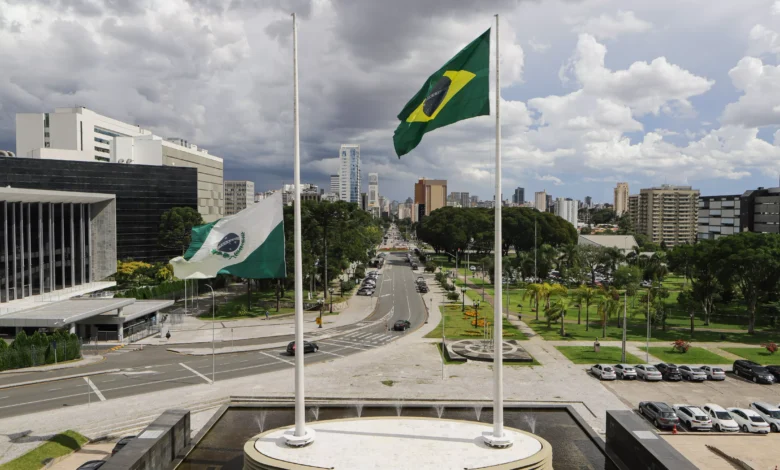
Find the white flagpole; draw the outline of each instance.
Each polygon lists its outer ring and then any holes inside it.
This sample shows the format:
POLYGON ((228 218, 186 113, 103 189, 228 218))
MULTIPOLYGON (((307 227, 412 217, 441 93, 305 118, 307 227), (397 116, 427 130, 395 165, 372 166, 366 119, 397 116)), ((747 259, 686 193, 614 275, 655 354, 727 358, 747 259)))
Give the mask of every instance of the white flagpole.
POLYGON ((287 432, 285 435, 287 446, 300 447, 310 444, 314 439, 314 431, 305 428, 304 361, 303 315, 302 252, 301 235, 300 182, 299 115, 297 43, 297 30, 296 17, 293 12, 293 56, 294 78, 294 217, 295 313, 295 427, 293 433, 287 432))
POLYGON ((490 447, 508 447, 512 445, 512 439, 505 435, 503 427, 503 354, 502 319, 502 235, 501 166, 501 142, 500 97, 499 30, 499 15, 496 13, 496 33, 495 48, 496 70, 495 75, 496 145, 495 178, 495 208, 494 271, 494 351, 493 375, 494 377, 493 428, 492 434, 484 434, 484 440, 490 447))

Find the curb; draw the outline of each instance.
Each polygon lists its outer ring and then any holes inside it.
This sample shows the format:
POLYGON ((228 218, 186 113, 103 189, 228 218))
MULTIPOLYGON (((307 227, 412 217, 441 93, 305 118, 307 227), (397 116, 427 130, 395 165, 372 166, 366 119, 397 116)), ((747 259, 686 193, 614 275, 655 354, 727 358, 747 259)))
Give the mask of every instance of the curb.
POLYGON ((45 379, 35 380, 17 383, 14 384, 0 385, 0 390, 38 384, 58 381, 91 376, 95 375, 99 375, 109 373, 118 372, 122 369, 111 369, 100 371, 57 377, 45 379))

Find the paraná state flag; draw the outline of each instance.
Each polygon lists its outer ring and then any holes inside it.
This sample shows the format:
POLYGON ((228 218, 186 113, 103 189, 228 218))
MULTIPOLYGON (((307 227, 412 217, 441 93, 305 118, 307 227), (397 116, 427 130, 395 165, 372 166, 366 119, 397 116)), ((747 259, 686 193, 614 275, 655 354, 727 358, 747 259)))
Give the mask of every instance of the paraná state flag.
POLYGON ((282 200, 282 193, 278 192, 231 216, 225 217, 208 224, 193 227, 190 245, 184 255, 170 260, 176 278, 183 279, 197 279, 212 278, 219 274, 230 274, 246 279, 286 278, 285 243, 282 200))
POLYGON ((489 73, 490 29, 464 48, 440 69, 428 78, 422 87, 397 116, 401 122, 397 128, 393 137, 395 150, 399 158, 414 149, 422 139, 424 134, 438 128, 452 124, 458 121, 490 113, 489 98, 489 73))

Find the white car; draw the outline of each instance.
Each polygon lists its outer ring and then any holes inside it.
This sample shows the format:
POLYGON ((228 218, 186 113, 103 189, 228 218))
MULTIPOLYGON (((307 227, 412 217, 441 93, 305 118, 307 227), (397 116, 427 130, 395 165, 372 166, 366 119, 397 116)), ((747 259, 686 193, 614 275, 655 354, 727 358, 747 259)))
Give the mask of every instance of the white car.
POLYGON ((708 379, 711 380, 720 381, 725 380, 726 376, 724 369, 719 367, 707 366, 702 366, 701 368, 705 373, 708 379))
POLYGON ((593 375, 603 380, 616 380, 616 374, 614 369, 612 366, 603 364, 597 364, 592 366, 590 370, 593 375))
POLYGON ((632 380, 637 379, 637 374, 633 366, 626 364, 616 364, 614 367, 617 377, 622 380, 632 380))
POLYGON ((708 403, 703 406, 701 409, 707 413, 712 421, 714 429, 720 432, 739 432, 740 427, 731 414, 724 408, 716 404, 708 403))
POLYGON ((693 431, 697 430, 704 431, 710 431, 712 428, 712 421, 706 412, 695 406, 680 404, 676 404, 671 407, 675 410, 675 413, 680 420, 680 422, 685 424, 687 428, 693 431))
POLYGON ((706 373, 701 369, 693 366, 683 365, 678 368, 684 380, 695 381, 706 381, 707 377, 706 373))
POLYGON ((733 408, 729 408, 728 410, 743 432, 748 433, 757 433, 768 434, 770 430, 769 424, 760 416, 754 411, 749 409, 733 408))
POLYGON ((635 366, 635 370, 637 377, 642 379, 646 381, 662 381, 662 376, 661 372, 657 370, 654 366, 650 365, 641 364, 635 366))
POLYGON ((780 410, 779 408, 764 402, 754 402, 750 404, 750 409, 758 413, 769 425, 772 432, 780 432, 780 410))

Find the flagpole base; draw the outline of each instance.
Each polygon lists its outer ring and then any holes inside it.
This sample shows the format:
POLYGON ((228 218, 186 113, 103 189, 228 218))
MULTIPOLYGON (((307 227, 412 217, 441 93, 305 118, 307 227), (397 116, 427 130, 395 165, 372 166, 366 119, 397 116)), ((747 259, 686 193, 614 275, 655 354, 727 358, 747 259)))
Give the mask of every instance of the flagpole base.
POLYGON ((506 433, 500 437, 495 437, 492 432, 482 433, 483 442, 490 447, 499 449, 503 448, 507 448, 512 446, 514 442, 512 438, 506 433))
POLYGON ((285 432, 283 436, 285 444, 290 447, 294 447, 298 448, 307 446, 314 442, 315 436, 315 431, 310 428, 304 428, 305 434, 302 436, 295 436, 295 432, 294 428, 285 432))

